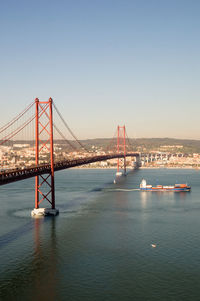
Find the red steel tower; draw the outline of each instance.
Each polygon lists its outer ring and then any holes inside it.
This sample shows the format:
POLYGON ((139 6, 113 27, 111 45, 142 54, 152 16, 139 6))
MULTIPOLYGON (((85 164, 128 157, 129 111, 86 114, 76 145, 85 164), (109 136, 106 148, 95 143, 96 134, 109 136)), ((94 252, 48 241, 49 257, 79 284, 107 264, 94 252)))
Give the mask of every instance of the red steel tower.
POLYGON ((55 215, 59 212, 55 207, 55 195, 54 172, 54 159, 53 136, 53 114, 52 105, 53 101, 51 97, 47 102, 41 101, 37 98, 35 100, 35 121, 36 119, 35 128, 35 161, 36 165, 40 165, 40 155, 45 153, 49 155, 50 163, 50 170, 48 174, 44 175, 39 175, 35 177, 35 208, 32 212, 32 215, 55 215), (46 199, 50 204, 52 208, 39 208, 40 204, 46 199))
MULTIPOLYGON (((122 153, 124 154, 123 163, 124 175, 126 175, 126 134, 125 125, 123 126, 118 126, 117 129, 117 151, 120 155, 122 153)), ((120 158, 118 158, 117 167, 117 174, 120 175, 120 170, 119 172, 120 164, 120 158)))

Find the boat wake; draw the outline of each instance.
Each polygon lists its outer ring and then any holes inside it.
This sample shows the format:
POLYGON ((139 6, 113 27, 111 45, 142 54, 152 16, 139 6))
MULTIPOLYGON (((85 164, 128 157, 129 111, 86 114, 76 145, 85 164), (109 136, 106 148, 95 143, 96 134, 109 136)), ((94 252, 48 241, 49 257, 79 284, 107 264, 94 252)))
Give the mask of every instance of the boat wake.
POLYGON ((138 191, 141 189, 135 189, 137 188, 133 189, 127 189, 117 188, 115 189, 106 189, 106 191, 111 191, 109 192, 118 191, 122 191, 129 192, 134 191, 138 191))

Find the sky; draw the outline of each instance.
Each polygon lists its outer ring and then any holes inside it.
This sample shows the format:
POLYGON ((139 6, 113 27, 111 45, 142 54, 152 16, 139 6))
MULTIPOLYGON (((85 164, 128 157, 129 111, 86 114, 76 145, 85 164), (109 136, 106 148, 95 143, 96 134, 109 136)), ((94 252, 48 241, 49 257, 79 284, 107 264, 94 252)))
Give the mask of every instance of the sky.
POLYGON ((69 0, 39 0, 9 0, 0 2, 0 127, 6 123, 20 112, 37 97, 41 100, 47 100, 52 97, 56 105, 71 128, 80 139, 107 137, 112 137, 118 125, 126 125, 127 133, 130 138, 151 137, 164 137, 200 139, 200 86, 200 38, 200 1, 196 0, 69 0))

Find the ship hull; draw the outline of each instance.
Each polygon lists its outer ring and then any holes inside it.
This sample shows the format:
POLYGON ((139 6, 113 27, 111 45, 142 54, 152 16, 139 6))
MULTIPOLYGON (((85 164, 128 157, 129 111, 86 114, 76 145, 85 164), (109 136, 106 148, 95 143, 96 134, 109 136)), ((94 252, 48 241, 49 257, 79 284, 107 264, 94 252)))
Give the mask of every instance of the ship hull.
POLYGON ((147 183, 145 179, 142 179, 142 182, 140 184, 140 190, 143 191, 156 191, 163 192, 167 191, 178 192, 189 192, 191 190, 191 186, 190 186, 186 184, 182 184, 168 185, 169 186, 163 185, 158 185, 153 187, 152 185, 147 185, 147 183))
POLYGON ((190 187, 184 188, 155 188, 157 187, 153 188, 154 187, 150 188, 140 188, 141 191, 159 191, 163 192, 167 191, 178 192, 190 192, 191 188, 190 187))

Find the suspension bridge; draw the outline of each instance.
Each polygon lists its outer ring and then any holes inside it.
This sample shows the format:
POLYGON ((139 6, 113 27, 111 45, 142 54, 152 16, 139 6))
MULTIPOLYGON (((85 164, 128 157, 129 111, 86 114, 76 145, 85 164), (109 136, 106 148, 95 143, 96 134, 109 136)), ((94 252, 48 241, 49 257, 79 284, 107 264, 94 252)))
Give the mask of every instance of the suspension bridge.
POLYGON ((139 162, 140 158, 139 153, 134 152, 134 146, 130 143, 130 139, 128 138, 125 126, 118 126, 117 131, 112 139, 111 138, 104 150, 99 155, 88 149, 75 135, 68 125, 60 112, 51 98, 47 101, 40 101, 37 97, 30 105, 8 123, 0 128, 0 147, 4 147, 8 153, 10 160, 3 155, 1 157, 0 185, 4 185, 34 177, 35 177, 35 207, 31 215, 46 215, 51 214, 55 215, 59 212, 55 207, 55 188, 54 173, 57 171, 70 168, 113 159, 117 159, 117 176, 123 175, 119 168, 123 169, 123 174, 126 175, 126 158, 131 157, 135 158, 136 164, 139 168, 139 162), (29 150, 24 161, 19 159, 20 155, 20 151, 17 152, 17 157, 12 148, 8 149, 10 145, 14 146, 19 140, 27 143, 33 140, 34 144, 29 150), (56 142, 59 138, 65 147, 65 152, 56 152, 56 142), (45 200, 50 204, 50 208, 40 208, 41 204, 45 200), (73 138, 71 140, 66 136, 66 132, 73 138), (9 165, 9 160, 13 162, 14 167, 9 165), (16 165, 16 156, 20 164, 16 165))

